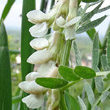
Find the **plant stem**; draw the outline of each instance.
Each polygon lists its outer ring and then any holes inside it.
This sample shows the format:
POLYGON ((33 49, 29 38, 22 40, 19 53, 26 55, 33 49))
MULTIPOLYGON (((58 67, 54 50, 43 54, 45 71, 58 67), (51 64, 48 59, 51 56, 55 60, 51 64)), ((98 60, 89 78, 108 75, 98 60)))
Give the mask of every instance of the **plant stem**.
POLYGON ((63 65, 68 66, 69 64, 70 50, 71 50, 72 40, 67 40, 65 44, 64 50, 63 53, 61 60, 61 63, 59 64, 63 65))
MULTIPOLYGON (((67 41, 66 41, 63 53, 61 59, 61 63, 59 64, 67 66, 69 65, 69 59, 71 47, 72 42, 73 41, 69 40, 67 41)), ((61 89, 60 94, 60 109, 63 110, 67 110, 66 104, 64 96, 64 93, 61 89)))
MULTIPOLYGON (((67 40, 64 47, 63 53, 61 57, 60 64, 66 66, 70 65, 69 64, 70 51, 71 49, 72 44, 72 40, 67 40)), ((69 12, 67 17, 67 21, 71 20, 72 18, 76 17, 77 13, 78 0, 70 0, 69 3, 69 12)), ((65 101, 64 92, 60 91, 60 110, 67 110, 66 102, 65 101)), ((74 29, 73 31, 75 31, 74 29)))
POLYGON ((60 110, 67 110, 67 108, 65 100, 64 92, 60 91, 60 110))
POLYGON ((75 84, 80 81, 82 80, 83 79, 76 81, 75 81, 68 84, 64 87, 59 90, 62 91, 62 92, 73 85, 74 84, 75 84))

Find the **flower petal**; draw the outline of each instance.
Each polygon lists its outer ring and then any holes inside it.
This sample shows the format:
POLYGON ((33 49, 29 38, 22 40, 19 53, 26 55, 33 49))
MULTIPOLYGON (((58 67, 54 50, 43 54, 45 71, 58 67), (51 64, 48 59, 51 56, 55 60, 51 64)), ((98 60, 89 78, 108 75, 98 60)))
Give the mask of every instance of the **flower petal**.
POLYGON ((37 78, 39 77, 43 77, 43 75, 38 73, 39 72, 32 72, 26 75, 26 81, 33 81, 37 78))
POLYGON ((37 50, 40 50, 45 48, 49 46, 48 41, 46 38, 36 38, 38 39, 33 39, 30 43, 31 47, 37 50))
POLYGON ((23 102, 30 108, 35 109, 40 107, 40 105, 41 107, 44 102, 44 95, 41 94, 37 95, 31 94, 27 96, 22 99, 22 103, 23 102))
POLYGON ((72 25, 72 26, 65 28, 65 38, 66 40, 70 40, 75 38, 75 25, 72 25))
POLYGON ((50 16, 49 16, 41 11, 39 10, 35 10, 31 11, 27 13, 27 18, 28 16, 29 21, 35 24, 40 22, 44 22, 50 19, 50 16))
POLYGON ((60 17, 56 19, 56 24, 60 27, 64 27, 66 21, 65 20, 61 15, 60 17))
POLYGON ((52 67, 49 72, 48 71, 47 77, 57 77, 58 73, 58 68, 56 67, 52 67))
POLYGON ((39 85, 34 81, 24 81, 20 83, 19 82, 19 87, 24 91, 27 93, 36 94, 43 93, 47 91, 47 88, 45 88, 39 85))
POLYGON ((47 24, 48 23, 44 22, 41 24, 37 24, 33 26, 29 29, 29 31, 33 37, 41 37, 45 36, 48 30, 47 24))
POLYGON ((35 64, 40 64, 44 63, 48 61, 54 57, 50 51, 46 49, 42 50, 40 50, 33 53, 27 60, 28 63, 35 64))
POLYGON ((73 25, 78 22, 81 18, 82 17, 78 16, 74 18, 65 24, 65 27, 68 27, 73 25))
POLYGON ((38 69, 38 73, 41 74, 45 75, 44 76, 44 78, 46 74, 47 75, 51 68, 54 67, 55 67, 55 63, 56 62, 50 61, 47 63, 43 64, 42 63, 38 69))

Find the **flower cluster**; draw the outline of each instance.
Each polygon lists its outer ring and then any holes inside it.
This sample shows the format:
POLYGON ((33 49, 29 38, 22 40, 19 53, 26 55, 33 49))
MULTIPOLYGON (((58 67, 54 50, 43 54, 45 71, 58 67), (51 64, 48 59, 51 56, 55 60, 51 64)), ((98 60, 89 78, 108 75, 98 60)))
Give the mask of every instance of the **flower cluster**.
POLYGON ((27 60, 28 63, 35 64, 40 64, 39 68, 38 68, 37 72, 33 72, 29 73, 26 77, 26 81, 21 82, 19 85, 20 88, 27 93, 31 94, 27 96, 22 99, 23 102, 30 108, 39 108, 44 102, 44 96, 47 92, 49 96, 47 102, 47 109, 50 110, 58 110, 58 107, 60 99, 60 94, 59 90, 55 89, 50 90, 39 85, 35 82, 35 79, 41 77, 58 77, 58 69, 56 65, 56 63, 59 64, 59 59, 61 56, 62 49, 66 40, 70 39, 74 39, 75 35, 76 25, 77 22, 79 22, 80 18, 78 15, 76 18, 77 4, 77 0, 58 0, 55 5, 48 13, 44 13, 38 10, 34 10, 29 12, 27 15, 29 21, 34 24, 29 30, 31 35, 36 38, 30 42, 31 47, 35 49, 36 50, 27 60), (46 36, 47 32, 50 27, 51 27, 53 33, 49 35, 49 37, 46 36))
POLYGON ((75 32, 76 28, 75 24, 78 23, 81 18, 82 17, 78 16, 76 18, 77 5, 76 0, 59 0, 51 10, 47 13, 46 14, 40 11, 41 10, 36 10, 30 11, 27 15, 28 19, 31 23, 36 24, 28 30, 30 31, 30 32, 33 37, 44 37, 47 33, 49 28, 50 28, 51 26, 54 31, 58 31, 61 32, 61 30, 64 35, 65 33, 65 38, 66 40, 71 39, 73 39, 75 36, 75 32))
POLYGON ((26 105, 30 108, 39 108, 44 102, 44 97, 45 93, 49 90, 48 89, 43 87, 39 85, 35 82, 35 79, 41 77, 56 77, 58 73, 58 70, 56 66, 55 67, 55 62, 51 61, 50 61, 47 63, 39 65, 41 66, 39 67, 37 72, 33 72, 29 73, 26 77, 26 81, 21 82, 19 85, 20 88, 27 93, 31 94, 27 96, 22 99, 23 102, 27 104, 26 105))

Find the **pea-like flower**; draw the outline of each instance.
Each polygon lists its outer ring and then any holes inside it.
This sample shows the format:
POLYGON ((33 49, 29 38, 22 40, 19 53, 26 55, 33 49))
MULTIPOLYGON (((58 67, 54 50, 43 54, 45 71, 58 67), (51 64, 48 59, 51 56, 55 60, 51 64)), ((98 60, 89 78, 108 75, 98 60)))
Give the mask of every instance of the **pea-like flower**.
POLYGON ((31 23, 36 24, 29 29, 29 30, 32 36, 35 37, 44 37, 46 34, 48 30, 48 29, 53 22, 55 17, 58 10, 58 8, 60 4, 59 2, 47 13, 43 13, 42 11, 38 10, 33 10, 27 13, 27 15, 28 19, 31 23))
POLYGON ((57 54, 58 54, 60 50, 61 44, 63 44, 63 38, 62 40, 61 33, 59 32, 54 32, 48 41, 46 38, 41 38, 33 39, 30 43, 30 44, 32 47, 33 48, 39 51, 34 52, 27 60, 28 63, 35 64, 41 64, 49 61, 50 60, 55 60, 57 56, 57 54))
POLYGON ((81 17, 79 16, 75 17, 69 21, 65 20, 61 15, 60 17, 56 19, 56 22, 57 26, 64 29, 65 38, 66 40, 70 39, 70 40, 74 38, 75 38, 75 33, 76 29, 75 28, 75 24, 80 21, 81 17))
POLYGON ((31 23, 36 24, 29 29, 29 30, 32 36, 35 37, 43 37, 45 36, 47 32, 49 27, 54 23, 56 22, 53 22, 57 19, 56 18, 62 15, 66 17, 66 15, 68 12, 68 7, 67 9, 69 1, 67 0, 59 0, 51 10, 47 13, 43 13, 42 11, 38 10, 34 10, 27 13, 27 15, 28 19, 31 23))
POLYGON ((57 67, 56 67, 54 62, 53 61, 49 61, 49 62, 45 64, 41 64, 40 67, 39 67, 37 72, 33 72, 29 73, 26 77, 26 81, 21 82, 19 85, 20 88, 27 93, 31 94, 27 96, 22 99, 23 102, 27 104, 26 105, 30 108, 34 108, 32 109, 37 108, 39 108, 44 102, 44 97, 45 93, 49 90, 48 89, 39 85, 35 82, 35 79, 41 77, 56 77, 58 73, 58 71, 57 67))
POLYGON ((58 15, 60 16, 57 16, 54 22, 53 26, 53 30, 58 31, 60 31, 65 30, 63 31, 65 35, 65 39, 67 40, 70 39, 70 40, 75 38, 75 36, 76 32, 75 34, 77 27, 76 23, 78 23, 80 21, 81 17, 76 15, 78 2, 75 0, 69 0, 69 5, 68 2, 65 0, 66 2, 65 1, 66 7, 65 6, 66 10, 65 12, 66 14, 66 18, 65 15, 62 13, 58 15))

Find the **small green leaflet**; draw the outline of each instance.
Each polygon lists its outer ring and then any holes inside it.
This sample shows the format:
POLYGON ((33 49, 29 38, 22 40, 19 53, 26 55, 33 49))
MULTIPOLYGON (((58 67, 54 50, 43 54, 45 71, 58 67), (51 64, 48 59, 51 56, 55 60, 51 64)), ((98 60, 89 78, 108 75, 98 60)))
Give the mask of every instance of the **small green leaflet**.
POLYGON ((54 89, 63 87, 67 85, 68 83, 68 82, 62 79, 58 78, 48 78, 44 77, 46 78, 43 77, 42 78, 38 78, 36 79, 36 83, 44 87, 54 89))
POLYGON ((83 100, 81 100, 83 99, 78 96, 78 100, 80 104, 81 108, 81 110, 87 110, 87 108, 83 100))
POLYGON ((105 71, 109 70, 109 68, 107 62, 107 56, 103 54, 101 57, 101 63, 104 70, 105 71))
POLYGON ((99 93, 102 93, 104 89, 103 80, 101 76, 97 77, 95 79, 96 90, 97 89, 99 93))
POLYGON ((74 70, 75 73, 80 77, 86 79, 94 78, 96 75, 95 71, 92 69, 88 67, 84 66, 76 66, 74 70))
POLYGON ((99 9, 97 13, 100 13, 109 9, 110 9, 110 4, 109 6, 99 9))
POLYGON ((96 32, 95 28, 93 28, 91 29, 86 31, 86 32, 91 40, 93 40, 96 33, 96 32))
POLYGON ((103 81, 110 81, 110 73, 108 73, 106 77, 106 78, 103 79, 103 81))
POLYGON ((84 2, 88 3, 100 1, 98 0, 81 0, 84 2))
POLYGON ((102 17, 88 23, 84 25, 77 30, 77 34, 79 34, 91 29, 97 26, 102 22, 104 21, 104 20, 107 16, 106 15, 102 17))
POLYGON ((75 81, 80 79, 81 78, 77 77, 73 70, 73 69, 70 68, 66 66, 60 66, 58 70, 59 70, 59 73, 65 80, 70 81, 75 81))
POLYGON ((85 22, 85 21, 89 20, 97 13, 103 2, 101 2, 97 7, 90 12, 84 15, 84 16, 81 21, 81 23, 85 22))
POLYGON ((92 67, 97 73, 99 71, 98 67, 99 59, 99 38, 98 33, 96 33, 94 39, 93 38, 93 43, 92 56, 92 67))
POLYGON ((80 106, 77 100, 72 96, 68 93, 64 93, 68 96, 69 100, 70 103, 69 104, 69 109, 67 110, 80 110, 80 106))
POLYGON ((90 104, 93 105, 95 101, 95 97, 92 89, 90 85, 88 85, 90 84, 86 82, 84 85, 85 90, 87 94, 88 98, 90 104))

